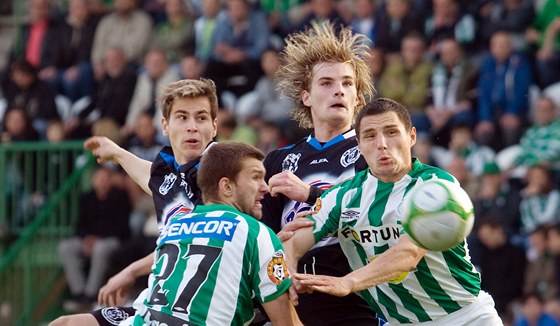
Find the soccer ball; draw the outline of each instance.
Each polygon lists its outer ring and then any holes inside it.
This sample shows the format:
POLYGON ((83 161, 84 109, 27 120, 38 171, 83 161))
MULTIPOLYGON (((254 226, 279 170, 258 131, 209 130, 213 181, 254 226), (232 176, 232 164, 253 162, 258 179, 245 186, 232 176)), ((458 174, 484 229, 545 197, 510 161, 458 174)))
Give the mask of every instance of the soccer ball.
POLYGON ((423 248, 434 251, 444 251, 453 247, 465 239, 471 231, 474 223, 474 210, 473 205, 468 195, 458 184, 442 179, 431 179, 412 188, 404 200, 402 208, 402 223, 405 231, 414 243, 423 248))

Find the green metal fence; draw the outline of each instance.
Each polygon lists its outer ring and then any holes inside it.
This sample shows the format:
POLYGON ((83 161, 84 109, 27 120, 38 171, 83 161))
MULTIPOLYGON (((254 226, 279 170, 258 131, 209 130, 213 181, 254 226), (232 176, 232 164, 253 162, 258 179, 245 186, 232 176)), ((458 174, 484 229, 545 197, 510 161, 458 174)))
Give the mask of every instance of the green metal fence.
POLYGON ((84 172, 90 167, 93 160, 90 155, 84 153, 82 142, 67 142, 56 144, 44 142, 17 143, 0 146, 0 239, 1 243, 0 262, 0 325, 36 325, 46 311, 56 298, 52 298, 53 290, 58 284, 64 286, 61 267, 57 254, 57 245, 60 240, 73 234, 75 221, 77 217, 79 196, 83 188, 84 172))

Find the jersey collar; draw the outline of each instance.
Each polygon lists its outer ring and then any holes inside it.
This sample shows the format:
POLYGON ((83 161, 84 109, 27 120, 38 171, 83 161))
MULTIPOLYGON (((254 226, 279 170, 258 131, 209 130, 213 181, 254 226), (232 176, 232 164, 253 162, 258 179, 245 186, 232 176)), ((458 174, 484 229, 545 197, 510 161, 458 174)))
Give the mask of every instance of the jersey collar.
POLYGON ((306 141, 313 147, 318 150, 320 150, 325 149, 346 139, 357 136, 356 135, 355 131, 356 130, 352 129, 344 133, 338 135, 327 142, 325 144, 321 144, 313 135, 309 135, 306 141))

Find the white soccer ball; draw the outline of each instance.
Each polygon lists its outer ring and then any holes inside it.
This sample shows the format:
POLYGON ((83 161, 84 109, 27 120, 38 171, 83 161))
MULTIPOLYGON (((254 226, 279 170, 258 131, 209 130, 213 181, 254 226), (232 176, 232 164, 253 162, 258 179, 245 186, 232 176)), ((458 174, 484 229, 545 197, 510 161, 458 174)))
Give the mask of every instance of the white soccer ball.
POLYGON ((474 221, 474 207, 468 195, 458 184, 442 179, 431 179, 413 187, 405 198, 402 207, 402 224, 405 231, 414 243, 423 248, 433 251, 444 251, 453 247, 464 240, 468 236, 472 229, 474 221))

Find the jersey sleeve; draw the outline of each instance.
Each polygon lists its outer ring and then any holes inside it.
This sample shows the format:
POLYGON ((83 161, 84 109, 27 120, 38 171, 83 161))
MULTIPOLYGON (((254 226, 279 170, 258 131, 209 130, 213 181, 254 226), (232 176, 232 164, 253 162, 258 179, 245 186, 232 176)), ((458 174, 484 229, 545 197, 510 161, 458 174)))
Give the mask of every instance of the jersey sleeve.
POLYGON ((265 303, 275 299, 287 291, 291 284, 290 274, 286 262, 284 249, 280 241, 274 232, 264 224, 258 223, 260 229, 258 234, 256 246, 258 252, 255 258, 256 260, 253 265, 259 269, 254 273, 253 284, 253 288, 255 292, 256 299, 261 303, 265 303))
POLYGON ((312 209, 317 213, 308 217, 315 222, 313 232, 315 243, 326 237, 331 237, 336 235, 339 226, 340 212, 341 211, 338 198, 341 188, 337 186, 330 189, 326 192, 318 199, 312 209))

